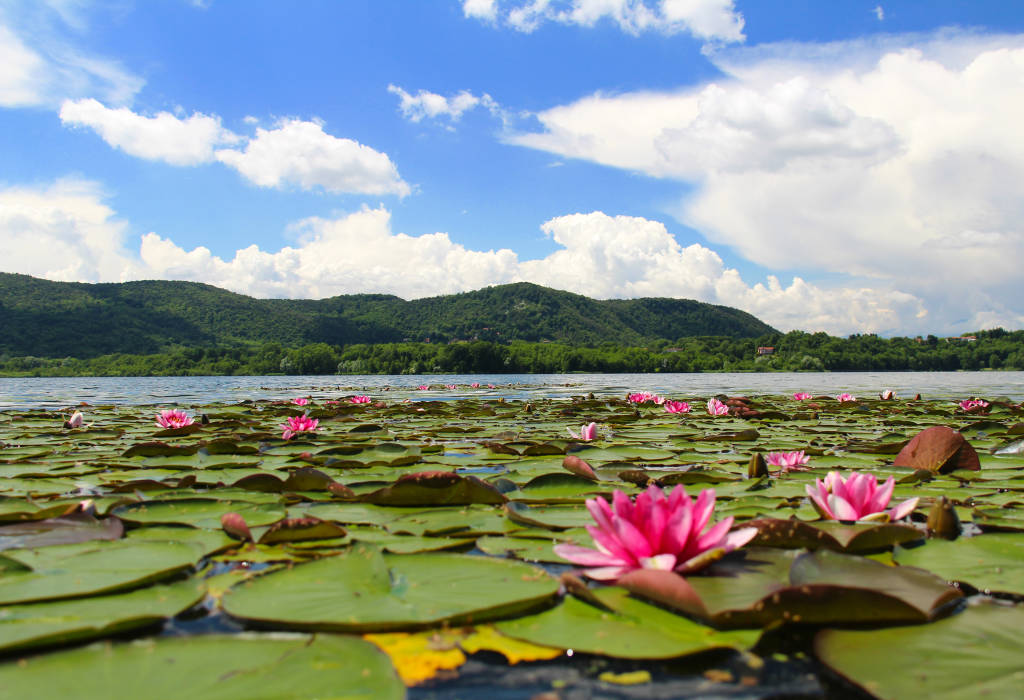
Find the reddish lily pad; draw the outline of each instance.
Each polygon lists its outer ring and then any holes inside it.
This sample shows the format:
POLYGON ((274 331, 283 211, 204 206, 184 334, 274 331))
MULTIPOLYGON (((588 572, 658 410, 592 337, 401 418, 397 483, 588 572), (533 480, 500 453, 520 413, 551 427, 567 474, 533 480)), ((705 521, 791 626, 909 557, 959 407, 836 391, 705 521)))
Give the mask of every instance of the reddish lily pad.
POLYGON ((837 553, 824 549, 813 552, 747 548, 744 557, 734 554, 706 569, 704 574, 687 578, 707 610, 708 619, 718 627, 758 627, 781 621, 827 624, 863 623, 888 624, 929 621, 946 604, 963 595, 937 577, 921 569, 892 567, 862 557, 837 553))
POLYGON ((917 434, 899 453, 894 461, 894 466, 901 466, 916 469, 927 469, 934 472, 945 473, 960 469, 971 470, 980 470, 979 455, 960 433, 946 426, 933 426, 917 434))
POLYGON ((811 550, 823 548, 844 552, 866 552, 921 539, 925 536, 923 532, 909 525, 894 523, 846 523, 835 521, 823 521, 810 524, 794 519, 761 518, 745 522, 744 526, 756 527, 759 533, 750 543, 754 545, 789 548, 806 548, 811 550))
POLYGON ((402 475, 392 485, 361 496, 359 500, 378 505, 405 506, 430 506, 484 504, 501 504, 507 501, 506 497, 492 486, 476 477, 441 471, 433 471, 402 475))

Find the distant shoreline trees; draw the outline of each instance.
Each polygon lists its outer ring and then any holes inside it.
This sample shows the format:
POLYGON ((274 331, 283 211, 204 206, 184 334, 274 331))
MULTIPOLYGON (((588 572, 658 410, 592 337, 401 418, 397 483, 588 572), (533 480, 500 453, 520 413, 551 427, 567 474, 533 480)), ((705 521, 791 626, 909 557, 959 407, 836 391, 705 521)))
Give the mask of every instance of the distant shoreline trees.
POLYGON ((275 342, 233 347, 172 347, 158 353, 138 354, 115 353, 89 358, 0 355, 0 376, 125 376, 403 374, 472 373, 676 373, 736 371, 897 371, 1024 370, 1024 331, 1006 331, 1000 328, 957 338, 884 338, 866 333, 840 338, 821 333, 773 333, 746 339, 712 336, 659 340, 638 348, 608 342, 594 346, 518 341, 507 343, 479 340, 443 344, 413 342, 335 345, 320 342, 290 347, 275 342), (773 353, 758 355, 758 347, 774 347, 773 353))

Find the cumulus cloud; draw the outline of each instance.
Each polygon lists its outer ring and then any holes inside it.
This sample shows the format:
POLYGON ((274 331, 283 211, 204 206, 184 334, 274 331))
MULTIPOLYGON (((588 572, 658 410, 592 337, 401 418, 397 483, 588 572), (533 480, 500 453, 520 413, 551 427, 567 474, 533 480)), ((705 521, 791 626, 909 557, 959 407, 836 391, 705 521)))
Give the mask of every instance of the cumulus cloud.
POLYGON ((219 117, 195 113, 184 120, 168 112, 160 112, 153 116, 140 115, 125 107, 113 109, 105 106, 95 99, 83 99, 75 101, 65 101, 60 110, 60 119, 64 125, 88 127, 95 131, 111 146, 134 156, 150 160, 161 160, 176 166, 196 165, 213 161, 215 147, 239 142, 241 137, 222 127, 219 117))
MULTIPOLYGON (((299 243, 270 252, 253 245, 223 257, 202 246, 188 250, 153 231, 132 242, 126 237, 128 227, 104 201, 103 191, 93 182, 68 180, 37 188, 18 187, 0 190, 0 269, 59 280, 95 282, 161 278, 204 282, 258 297, 320 298, 349 293, 379 292, 414 298, 478 289, 493 284, 529 281, 598 298, 649 296, 691 298, 743 308, 781 329, 823 330, 834 333, 895 330, 925 313, 918 298, 904 292, 856 287, 825 289, 796 278, 786 287, 773 277, 750 286, 712 250, 700 245, 681 246, 661 221, 595 212, 557 217, 540 226, 559 248, 545 258, 521 261, 511 249, 472 251, 441 232, 413 236, 392 231, 388 210, 367 208, 333 219, 313 217, 296 222, 288 233, 299 243)), ((994 307, 979 323, 1014 318, 1013 311, 994 307)))
POLYGON ((634 35, 647 31, 655 31, 667 34, 686 32, 702 40, 725 42, 739 42, 744 40, 742 15, 736 11, 732 0, 510 0, 463 0, 464 16, 491 22, 501 20, 508 26, 525 33, 532 32, 547 21, 589 28, 604 20, 613 22, 624 32, 634 35))
POLYGON ((283 118, 273 129, 258 128, 243 150, 221 149, 214 152, 217 160, 235 169, 250 181, 262 187, 282 187, 294 185, 307 190, 318 188, 331 192, 344 192, 379 195, 386 194, 408 195, 412 189, 400 177, 396 167, 386 154, 347 138, 339 138, 326 133, 319 122, 283 118))
POLYGON ((0 271, 21 273, 61 281, 121 281, 137 277, 140 271, 132 255, 125 250, 126 223, 117 219, 114 211, 104 203, 102 191, 97 183, 67 178, 45 187, 12 187, 0 190, 0 271))
POLYGON ((1024 118, 1024 38, 945 33, 929 36, 895 37, 828 45, 787 44, 722 51, 713 58, 727 76, 712 83, 674 91, 591 96, 537 114, 542 130, 508 137, 512 143, 659 177, 678 179, 696 186, 677 209, 677 218, 757 264, 804 274, 831 273, 875 281, 871 285, 896 287, 925 301, 933 327, 949 328, 1008 305, 1020 312, 1023 287, 1016 263, 1024 254, 1024 206, 1016 187, 1024 177, 1024 142, 1018 136, 1024 118))
POLYGON ((391 83, 388 87, 388 92, 397 95, 400 101, 399 108, 405 118, 415 123, 426 119, 438 119, 445 116, 450 122, 457 122, 464 113, 479 106, 486 108, 493 115, 502 117, 501 107, 487 93, 477 97, 465 89, 448 97, 421 89, 414 95, 391 83))

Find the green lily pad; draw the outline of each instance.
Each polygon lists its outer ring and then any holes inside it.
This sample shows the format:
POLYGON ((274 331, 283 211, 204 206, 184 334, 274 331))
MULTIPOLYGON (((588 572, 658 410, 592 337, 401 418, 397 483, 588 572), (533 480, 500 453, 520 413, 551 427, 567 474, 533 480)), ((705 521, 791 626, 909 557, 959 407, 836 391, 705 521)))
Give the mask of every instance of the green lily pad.
POLYGON ((139 586, 168 577, 192 567, 198 558, 194 549, 186 544, 162 541, 140 541, 124 539, 116 541, 97 541, 78 544, 53 546, 35 550, 9 550, 4 556, 30 569, 26 571, 7 571, 0 573, 0 604, 20 603, 78 597, 116 591, 139 586))
POLYGON ((307 630, 356 631, 364 632, 411 629, 444 623, 468 624, 521 613, 549 602, 558 590, 558 583, 543 571, 520 562, 454 554, 389 555, 373 547, 359 546, 348 552, 259 577, 230 591, 223 599, 223 608, 232 616, 260 626, 307 630))
POLYGON ((5 606, 0 617, 0 651, 7 653, 35 647, 69 643, 109 636, 158 622, 190 608, 205 597, 205 587, 194 578, 169 585, 157 585, 129 592, 78 599, 5 606))
POLYGON ((112 510, 113 514, 128 522, 152 524, 177 524, 206 529, 220 529, 221 525, 220 517, 226 513, 235 512, 242 516, 251 527, 270 524, 285 517, 286 513, 284 506, 274 503, 255 503, 240 501, 197 498, 186 498, 175 500, 147 501, 120 506, 112 510))
POLYGON ((914 548, 896 548, 893 559, 900 565, 924 568, 949 581, 965 582, 982 591, 1009 592, 1024 596, 1024 534, 1010 533, 992 533, 969 538, 962 538, 955 541, 930 540, 926 545, 914 548))
POLYGON ((600 601, 614 612, 598 608, 569 596, 557 607, 539 614, 495 624, 496 629, 506 636, 525 640, 531 643, 620 658, 641 659, 672 658, 719 648, 747 649, 755 644, 761 633, 739 631, 721 632, 631 597, 625 589, 608 587, 591 591, 600 601))
POLYGON ((98 645, 0 665, 0 698, 72 698, 98 700, 117 696, 167 700, 183 698, 246 698, 250 700, 268 700, 282 698, 338 698, 374 700, 399 700, 406 693, 388 658, 373 645, 359 638, 333 635, 274 637, 208 635, 196 637, 147 640, 113 646, 98 645))
POLYGON ((1024 607, 990 604, 972 605, 961 613, 933 624, 878 630, 825 630, 814 640, 817 654, 826 664, 876 697, 885 699, 910 698, 932 698, 944 700, 975 700, 979 698, 1018 698, 1024 685, 1024 657, 1021 653, 1021 630, 1024 626, 1024 607))

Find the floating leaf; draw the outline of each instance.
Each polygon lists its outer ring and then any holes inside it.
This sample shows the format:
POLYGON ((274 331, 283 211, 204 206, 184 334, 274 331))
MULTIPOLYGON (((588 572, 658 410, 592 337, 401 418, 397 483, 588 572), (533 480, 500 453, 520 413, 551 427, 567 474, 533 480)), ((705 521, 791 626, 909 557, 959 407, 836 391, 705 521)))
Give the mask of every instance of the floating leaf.
POLYGON ((0 665, 0 687, 10 698, 107 698, 120 696, 153 700, 177 700, 181 698, 346 698, 372 700, 397 700, 405 696, 405 689, 387 657, 367 641, 354 637, 326 635, 266 638, 243 636, 204 635, 186 638, 161 638, 111 646, 99 645, 28 659, 21 663, 0 665))
POLYGON ((392 485, 360 497, 361 501, 380 505, 403 506, 426 506, 488 504, 498 504, 505 503, 507 499, 497 489, 476 477, 463 475, 452 472, 433 471, 402 475, 392 485))
POLYGON ((979 457, 977 453, 961 434, 946 426, 933 426, 917 434, 899 453, 894 461, 894 465, 918 469, 926 469, 936 472, 945 473, 959 469, 976 470, 980 469, 979 457))
POLYGON ((896 548, 893 558, 899 565, 925 568, 945 580, 965 582, 980 590, 1006 592, 1024 595, 1024 534, 1010 533, 991 533, 955 541, 933 540, 922 546, 914 548, 896 548))
POLYGON ((752 646, 760 634, 755 632, 720 632, 629 596, 625 588, 607 587, 593 591, 595 595, 615 612, 599 609, 569 596, 556 608, 536 615, 498 623, 494 626, 502 634, 542 645, 621 658, 671 658, 726 647, 742 649, 752 646))
POLYGON ((190 608, 204 597, 206 588, 193 579, 164 586, 153 586, 129 592, 79 599, 5 606, 0 617, 0 651, 7 653, 35 647, 69 643, 110 636, 158 622, 190 608))
POLYGON ((233 616, 260 625, 304 630, 369 631, 407 630, 441 623, 458 624, 477 622, 523 612, 548 602, 557 591, 557 582, 541 570, 519 562, 453 554, 387 555, 376 549, 360 546, 346 553, 262 576, 231 591, 223 600, 224 609, 233 616))
POLYGON ((1024 657, 1021 653, 1021 631, 1024 627, 1024 607, 992 604, 978 604, 934 624, 878 630, 824 630, 815 641, 815 652, 826 664, 876 697, 889 699, 918 697, 971 700, 984 697, 999 698, 1019 697, 1024 681, 1024 657))

